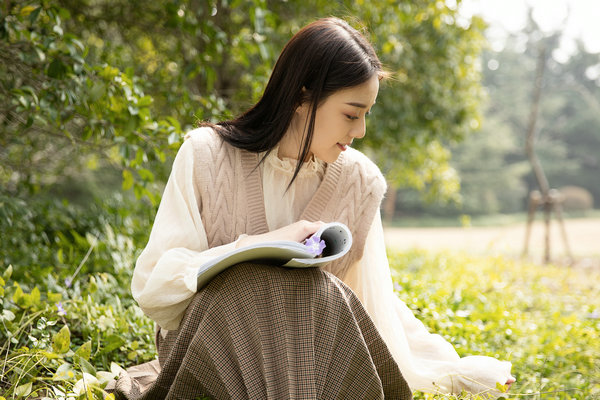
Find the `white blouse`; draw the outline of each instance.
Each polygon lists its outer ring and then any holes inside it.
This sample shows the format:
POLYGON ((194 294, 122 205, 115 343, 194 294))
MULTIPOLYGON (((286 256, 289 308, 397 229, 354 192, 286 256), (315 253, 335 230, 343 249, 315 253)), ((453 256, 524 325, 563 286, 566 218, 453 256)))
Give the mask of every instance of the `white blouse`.
MULTIPOLYGON (((357 295, 370 315, 398 364, 411 389, 428 392, 457 393, 464 389, 475 394, 486 390, 495 390, 496 382, 504 384, 510 375, 511 364, 488 357, 474 356, 460 358, 451 344, 438 335, 429 333, 426 327, 415 317, 410 309, 395 295, 385 248, 381 218, 377 212, 367 236, 362 259, 350 266, 344 281, 357 295)), ((137 260, 132 281, 132 294, 144 312, 164 330, 177 329, 186 308, 196 291, 196 270, 199 265, 236 247, 239 237, 235 242, 209 249, 194 191, 193 145, 187 139, 182 145, 175 159, 154 223, 147 245, 137 260)), ((275 148, 260 166, 262 172, 265 209, 269 229, 274 230, 296 221, 321 183, 327 164, 315 158, 305 164, 290 188, 286 190, 297 160, 279 158, 275 148)))

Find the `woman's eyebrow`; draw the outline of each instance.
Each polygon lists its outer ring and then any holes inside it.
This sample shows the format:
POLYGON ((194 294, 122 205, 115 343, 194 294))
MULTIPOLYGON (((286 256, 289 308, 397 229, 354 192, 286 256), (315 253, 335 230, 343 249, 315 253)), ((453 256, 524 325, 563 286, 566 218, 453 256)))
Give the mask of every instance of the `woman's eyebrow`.
POLYGON ((360 108, 367 108, 367 106, 361 103, 352 102, 349 102, 345 103, 345 104, 360 108))
POLYGON ((345 104, 359 108, 363 108, 365 109, 369 108, 368 106, 362 103, 354 102, 347 102, 345 104))

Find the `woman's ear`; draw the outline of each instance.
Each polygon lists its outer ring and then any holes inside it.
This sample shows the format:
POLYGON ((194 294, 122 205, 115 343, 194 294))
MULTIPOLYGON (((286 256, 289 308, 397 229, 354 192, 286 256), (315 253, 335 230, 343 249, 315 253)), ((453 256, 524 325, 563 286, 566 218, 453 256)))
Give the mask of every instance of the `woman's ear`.
POLYGON ((310 103, 309 93, 307 89, 303 86, 301 90, 300 101, 300 103, 296 109, 296 113, 307 113, 310 103))

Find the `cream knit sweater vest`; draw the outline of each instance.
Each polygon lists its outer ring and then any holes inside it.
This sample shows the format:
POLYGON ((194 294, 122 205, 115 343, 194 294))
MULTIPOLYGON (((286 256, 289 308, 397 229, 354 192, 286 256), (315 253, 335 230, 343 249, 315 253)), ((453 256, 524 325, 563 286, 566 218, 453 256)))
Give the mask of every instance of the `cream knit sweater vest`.
MULTIPOLYGON (((208 241, 209 248, 233 242, 242 234, 254 235, 268 232, 264 204, 261 171, 257 166, 259 159, 258 154, 236 148, 223 141, 211 128, 201 128, 190 133, 189 138, 193 142, 195 187, 198 202, 208 241)), ((376 165, 360 152, 350 148, 339 156, 336 162, 328 165, 322 182, 314 196, 300 216, 300 220, 332 222, 336 221, 345 223, 353 234, 353 246, 349 253, 340 259, 324 267, 342 280, 349 266, 362 257, 366 237, 373 219, 386 190, 385 180, 376 165)))

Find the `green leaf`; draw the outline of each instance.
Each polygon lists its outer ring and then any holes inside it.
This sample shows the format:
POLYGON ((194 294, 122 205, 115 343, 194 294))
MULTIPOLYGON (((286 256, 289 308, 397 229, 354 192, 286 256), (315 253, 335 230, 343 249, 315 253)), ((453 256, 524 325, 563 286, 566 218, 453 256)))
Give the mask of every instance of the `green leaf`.
POLYGON ((70 344, 70 332, 68 326, 65 325, 58 333, 54 335, 53 342, 53 351, 59 354, 64 354, 69 350, 70 344))
POLYGON ((68 363, 64 363, 60 366, 59 366, 52 378, 54 380, 69 380, 74 378, 75 374, 72 368, 72 365, 68 363))
POLYGON ((40 303, 41 296, 39 288, 36 285, 30 294, 31 307, 32 306, 41 304, 40 303))
POLYGON ((15 390, 14 394, 18 397, 23 397, 27 396, 31 393, 32 389, 32 382, 28 382, 28 383, 18 386, 15 390))
POLYGON ((121 372, 125 372, 125 369, 124 369, 116 363, 115 362, 111 362, 110 369, 111 373, 115 376, 119 376, 121 372))
POLYGON ((500 382, 496 382, 496 389, 502 393, 506 393, 508 389, 508 385, 504 385, 499 383, 500 382))
POLYGON ((15 314, 11 311, 6 309, 2 311, 2 316, 1 314, 0 319, 4 320, 9 322, 14 320, 15 318, 15 314))
POLYGON ((104 96, 106 92, 106 85, 101 82, 95 82, 94 84, 89 90, 90 101, 95 102, 104 96))
POLYGON ((61 301, 62 299, 62 293, 47 292, 47 299, 48 303, 57 303, 61 301))
POLYGON ((180 132, 181 131, 181 127, 179 121, 176 119, 170 116, 168 116, 165 118, 169 123, 170 125, 176 129, 176 131, 180 132))
POLYGON ((168 137, 168 144, 170 145, 176 143, 178 143, 180 140, 180 136, 178 133, 174 132, 172 132, 168 137))
POLYGON ((15 282, 13 286, 16 288, 16 289, 13 295, 12 299, 15 304, 22 307, 26 307, 28 298, 24 293, 22 289, 19 284, 15 282))
POLYGON ((53 28, 53 32, 54 32, 60 36, 62 36, 64 32, 61 26, 57 24, 53 28))
POLYGON ((12 274, 13 270, 13 269, 12 265, 9 265, 7 269, 4 272, 2 277, 7 281, 9 280, 12 274))
POLYGON ((42 6, 40 6, 33 10, 29 16, 30 23, 33 24, 34 24, 40 13, 42 9, 42 6))
POLYGON ((88 361, 82 358, 79 358, 79 362, 82 372, 88 373, 95 376, 96 374, 96 370, 94 366, 88 361))
POLYGON ((45 53, 40 49, 36 47, 35 50, 36 53, 40 61, 43 62, 45 61, 46 57, 45 53))
POLYGON ((134 181, 133 175, 130 170, 124 169, 122 175, 123 175, 123 179, 122 186, 123 190, 128 190, 132 188, 134 181))
POLYGON ((62 79, 66 74, 67 70, 66 66, 63 64, 61 60, 56 58, 52 61, 48 67, 47 73, 49 77, 58 79, 62 79))
POLYGON ((139 170, 138 168, 138 173, 142 179, 142 180, 152 182, 154 181, 154 174, 149 170, 144 168, 140 168, 139 170))
POLYGON ((122 346, 126 341, 121 336, 112 334, 114 335, 110 335, 104 339, 103 344, 102 352, 105 353, 112 351, 122 346))
POLYGON ((89 358, 91 354, 91 341, 87 341, 76 350, 75 354, 85 360, 89 360, 89 358))
POLYGON ((49 360, 62 358, 62 356, 55 353, 46 351, 42 351, 41 354, 49 360))
POLYGON ((25 17, 29 16, 36 8, 37 7, 29 5, 27 6, 23 6, 25 7, 21 8, 20 13, 19 11, 20 16, 25 17))

